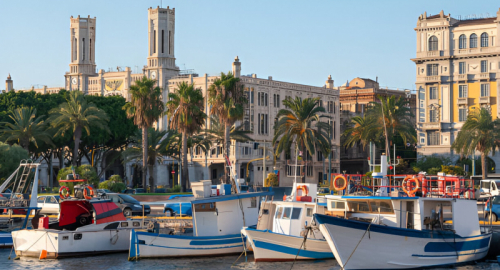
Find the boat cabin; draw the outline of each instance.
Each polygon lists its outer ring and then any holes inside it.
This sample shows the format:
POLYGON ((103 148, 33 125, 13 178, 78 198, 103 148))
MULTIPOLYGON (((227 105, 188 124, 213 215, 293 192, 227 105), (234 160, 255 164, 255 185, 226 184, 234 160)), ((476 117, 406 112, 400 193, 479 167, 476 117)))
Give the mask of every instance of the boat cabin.
POLYGON ((219 235, 240 234, 241 227, 252 226, 256 225, 259 215, 260 198, 275 194, 272 192, 253 192, 233 194, 216 196, 212 196, 211 185, 200 185, 200 190, 193 191, 196 199, 191 202, 192 206, 193 224, 193 232, 194 236, 214 236, 219 235))
POLYGON ((463 200, 452 198, 432 198, 410 197, 389 197, 367 196, 341 196, 327 195, 327 209, 326 214, 329 215, 395 227, 419 230, 453 230, 461 236, 476 235, 480 232, 476 201, 472 200, 463 200))

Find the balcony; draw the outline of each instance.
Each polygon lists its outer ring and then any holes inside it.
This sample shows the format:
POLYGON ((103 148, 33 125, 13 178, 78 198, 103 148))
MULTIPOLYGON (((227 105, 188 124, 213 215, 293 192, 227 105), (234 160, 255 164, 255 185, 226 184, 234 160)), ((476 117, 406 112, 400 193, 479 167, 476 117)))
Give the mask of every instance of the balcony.
POLYGON ((440 76, 426 76, 425 79, 426 82, 439 82, 440 80, 440 76))
POLYGON ((490 104, 490 96, 485 96, 487 97, 480 97, 479 99, 479 103, 482 104, 490 104))
POLYGON ((480 73, 479 76, 480 79, 490 79, 490 73, 480 73))
POLYGON ((468 105, 468 98, 458 98, 457 103, 459 105, 468 105))
POLYGON ((440 125, 441 126, 439 122, 425 122, 427 123, 422 123, 422 128, 423 130, 440 129, 440 125))
POLYGON ((460 74, 456 76, 457 78, 457 80, 467 80, 467 74, 460 74))

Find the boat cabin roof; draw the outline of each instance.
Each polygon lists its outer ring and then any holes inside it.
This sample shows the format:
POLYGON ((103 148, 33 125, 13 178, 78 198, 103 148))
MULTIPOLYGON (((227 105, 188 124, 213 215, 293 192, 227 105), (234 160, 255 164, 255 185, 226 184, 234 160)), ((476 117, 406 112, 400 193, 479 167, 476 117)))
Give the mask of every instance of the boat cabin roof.
POLYGON ((263 196, 274 195, 274 192, 270 191, 271 192, 255 192, 243 193, 227 195, 218 196, 210 197, 212 198, 200 199, 191 201, 192 205, 198 204, 209 203, 214 202, 227 201, 240 199, 263 196))

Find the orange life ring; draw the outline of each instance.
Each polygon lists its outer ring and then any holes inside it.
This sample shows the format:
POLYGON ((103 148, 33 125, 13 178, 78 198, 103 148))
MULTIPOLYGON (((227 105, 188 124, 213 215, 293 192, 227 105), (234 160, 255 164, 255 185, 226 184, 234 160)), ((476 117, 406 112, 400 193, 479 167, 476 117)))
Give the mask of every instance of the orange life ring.
POLYGON ((59 194, 61 199, 67 199, 70 195, 70 189, 66 186, 61 186, 61 188, 59 190, 59 194), (66 194, 63 194, 63 191, 66 190, 66 194))
POLYGON ((91 200, 94 195, 94 192, 92 187, 90 186, 86 186, 84 189, 83 194, 85 199, 90 200, 91 200), (86 191, 89 190, 89 192, 86 191))
POLYGON ((342 175, 337 175, 334 179, 333 184, 333 188, 338 191, 344 190, 347 186, 347 182, 346 178, 342 175), (337 180, 340 179, 342 179, 344 182, 343 186, 339 187, 337 184, 337 180))
POLYGON ((409 196, 413 196, 418 190, 419 188, 419 184, 418 179, 417 179, 412 176, 408 176, 406 177, 405 177, 402 183, 402 187, 404 192, 409 196), (407 188, 407 184, 409 184, 411 180, 415 182, 415 186, 412 190, 408 190, 407 188))
POLYGON ((302 190, 303 193, 302 196, 306 196, 308 195, 308 187, 304 185, 299 185, 301 186, 297 186, 297 191, 302 190), (304 194, 305 192, 305 195, 304 194))

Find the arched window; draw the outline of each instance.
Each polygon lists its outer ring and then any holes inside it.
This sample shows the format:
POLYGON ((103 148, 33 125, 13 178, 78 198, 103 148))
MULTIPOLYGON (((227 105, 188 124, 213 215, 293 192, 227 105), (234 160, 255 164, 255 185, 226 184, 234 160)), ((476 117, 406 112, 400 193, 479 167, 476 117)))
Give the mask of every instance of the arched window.
POLYGON ((82 60, 85 60, 85 38, 82 38, 82 44, 83 50, 82 48, 82 53, 83 57, 82 55, 82 60))
POLYGON ((477 48, 477 35, 475 34, 471 34, 470 37, 470 48, 477 48))
POLYGON ((485 32, 481 34, 481 47, 488 47, 488 34, 485 32))
POLYGON ((465 35, 463 33, 459 38, 459 49, 463 49, 467 48, 467 39, 465 35))
POLYGON ((438 40, 436 36, 432 36, 429 38, 428 45, 429 51, 434 51, 438 50, 438 40))

